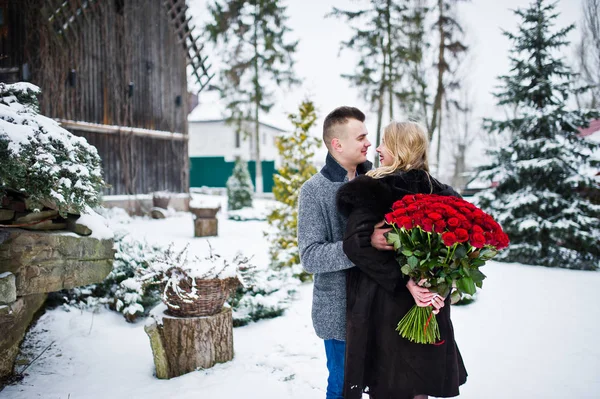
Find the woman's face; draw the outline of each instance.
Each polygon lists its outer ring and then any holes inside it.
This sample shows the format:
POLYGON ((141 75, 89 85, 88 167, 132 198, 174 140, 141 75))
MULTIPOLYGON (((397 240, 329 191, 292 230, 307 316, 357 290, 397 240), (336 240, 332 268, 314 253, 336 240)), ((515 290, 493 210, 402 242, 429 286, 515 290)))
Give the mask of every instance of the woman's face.
POLYGON ((383 138, 378 148, 376 150, 379 155, 380 163, 380 165, 385 166, 391 166, 393 163, 393 157, 391 153, 385 144, 385 140, 383 138))

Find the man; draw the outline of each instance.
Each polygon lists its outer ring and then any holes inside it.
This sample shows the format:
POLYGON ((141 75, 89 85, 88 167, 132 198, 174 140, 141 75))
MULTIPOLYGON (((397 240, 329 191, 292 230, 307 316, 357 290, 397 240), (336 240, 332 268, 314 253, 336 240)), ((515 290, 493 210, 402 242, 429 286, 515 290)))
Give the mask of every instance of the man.
MULTIPOLYGON (((367 151, 371 144, 367 138, 367 130, 364 122, 365 116, 358 108, 348 107, 338 107, 326 117, 323 128, 323 139, 328 150, 325 166, 302 186, 299 197, 298 242, 302 266, 308 272, 314 274, 314 283, 312 313, 313 326, 317 335, 324 340, 328 371, 329 371, 326 399, 342 399, 344 376, 344 366, 346 323, 346 270, 354 266, 343 253, 342 243, 346 222, 336 209, 336 193, 341 185, 357 176, 370 170, 372 165, 367 159, 367 151)), ((381 231, 374 240, 373 245, 378 241, 387 245, 381 231)))

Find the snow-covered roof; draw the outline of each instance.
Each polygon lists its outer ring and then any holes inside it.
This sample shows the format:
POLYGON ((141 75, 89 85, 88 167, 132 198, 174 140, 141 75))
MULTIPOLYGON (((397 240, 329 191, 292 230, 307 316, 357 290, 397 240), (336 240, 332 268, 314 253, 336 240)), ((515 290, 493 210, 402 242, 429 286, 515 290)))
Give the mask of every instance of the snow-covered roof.
MULTIPOLYGON (((226 120, 226 109, 219 97, 218 93, 214 92, 209 92, 205 93, 201 93, 199 100, 199 104, 188 114, 188 123, 202 123, 221 122, 226 120)), ((289 131, 284 128, 280 127, 283 124, 266 116, 260 116, 260 124, 282 132, 289 131)))

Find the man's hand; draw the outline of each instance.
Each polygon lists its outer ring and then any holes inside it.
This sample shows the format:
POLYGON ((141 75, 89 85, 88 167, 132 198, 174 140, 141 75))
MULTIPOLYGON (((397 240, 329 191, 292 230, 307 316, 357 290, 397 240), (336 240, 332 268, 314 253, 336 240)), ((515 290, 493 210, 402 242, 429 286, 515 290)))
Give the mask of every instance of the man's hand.
POLYGON ((381 251, 392 250, 394 249, 393 245, 388 244, 385 234, 391 231, 391 228, 383 228, 386 222, 382 221, 373 226, 375 227, 374 231, 371 236, 371 245, 375 248, 381 251))

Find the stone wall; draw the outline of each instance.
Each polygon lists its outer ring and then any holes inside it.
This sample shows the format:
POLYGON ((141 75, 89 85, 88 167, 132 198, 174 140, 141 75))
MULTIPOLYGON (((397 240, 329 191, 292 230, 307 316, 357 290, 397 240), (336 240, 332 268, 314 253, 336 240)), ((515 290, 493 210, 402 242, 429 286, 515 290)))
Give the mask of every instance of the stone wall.
POLYGON ((19 350, 19 346, 36 312, 42 307, 47 293, 100 282, 110 273, 114 256, 113 241, 79 236, 72 233, 57 232, 30 231, 14 228, 0 228, 0 332, 0 379, 12 373, 15 358, 19 350))

